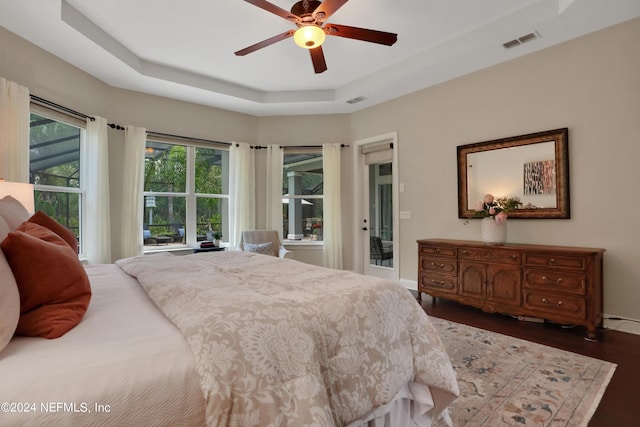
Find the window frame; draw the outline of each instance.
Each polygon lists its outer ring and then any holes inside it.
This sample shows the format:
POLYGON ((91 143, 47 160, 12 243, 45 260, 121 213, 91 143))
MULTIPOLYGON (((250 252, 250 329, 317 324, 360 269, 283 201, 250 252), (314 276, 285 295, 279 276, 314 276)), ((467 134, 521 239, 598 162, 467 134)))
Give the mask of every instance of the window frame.
MULTIPOLYGON (((143 196, 146 200, 146 196, 167 197, 181 197, 185 199, 185 240, 183 243, 149 248, 148 244, 144 246, 144 253, 148 253, 160 251, 178 250, 195 247, 197 243, 197 198, 212 198, 227 201, 226 206, 226 212, 222 212, 223 218, 226 216, 227 224, 229 220, 229 206, 230 194, 204 193, 199 193, 195 191, 196 167, 196 150, 199 148, 223 151, 227 152, 227 164, 229 160, 228 154, 230 148, 224 144, 208 144, 196 142, 191 142, 186 139, 175 139, 164 136, 155 136, 152 134, 147 136, 145 144, 145 150, 150 142, 184 147, 186 151, 185 166, 185 192, 175 191, 171 192, 153 191, 147 191, 143 189, 143 196)), ((228 166, 221 169, 227 173, 226 181, 228 189, 228 183, 229 179, 228 166)), ((222 242, 228 242, 228 236, 223 236, 222 242)), ((143 222, 145 212, 143 210, 143 222)), ((143 209, 146 209, 144 202, 143 209)))
MULTIPOLYGON (((86 222, 86 211, 84 202, 86 199, 86 165, 84 165, 84 159, 86 147, 86 121, 31 102, 29 108, 29 116, 31 121, 31 115, 35 114, 79 129, 79 148, 78 171, 79 169, 78 187, 65 187, 59 186, 38 184, 32 183, 34 186, 34 195, 36 191, 69 194, 78 194, 78 242, 78 257, 82 259, 85 258, 84 229, 86 222)), ((29 132, 29 151, 28 156, 30 165, 31 159, 31 126, 29 132)), ((31 177, 31 168, 29 165, 29 174, 31 177)))
MULTIPOLYGON (((301 155, 308 154, 319 155, 319 158, 322 163, 322 181, 324 186, 324 158, 322 150, 322 147, 315 148, 303 147, 286 147, 285 145, 283 156, 283 168, 281 172, 283 176, 283 181, 281 194, 282 200, 295 200, 299 199, 304 200, 322 200, 324 203, 324 187, 321 194, 306 194, 297 195, 285 194, 285 188, 289 190, 288 183, 286 187, 285 184, 287 165, 285 161, 287 155, 301 155)), ((324 243, 324 239, 320 240, 312 240, 312 238, 292 239, 287 239, 288 235, 285 232, 285 222, 283 218, 282 232, 283 244, 290 246, 322 246, 324 243)), ((324 226, 324 204, 323 202, 322 212, 323 228, 324 226)))

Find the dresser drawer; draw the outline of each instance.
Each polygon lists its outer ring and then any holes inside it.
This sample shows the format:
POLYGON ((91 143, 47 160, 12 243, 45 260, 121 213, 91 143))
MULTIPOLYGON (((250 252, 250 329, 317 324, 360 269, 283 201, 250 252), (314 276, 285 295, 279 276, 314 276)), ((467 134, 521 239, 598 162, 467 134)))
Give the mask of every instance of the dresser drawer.
POLYGON ((449 275, 444 275, 425 273, 421 273, 419 279, 419 290, 423 290, 429 294, 428 290, 430 289, 453 294, 457 294, 457 276, 449 275))
POLYGON ((457 248, 444 246, 441 247, 437 246, 428 246, 420 245, 419 250, 419 255, 430 255, 450 257, 457 257, 457 248))
POLYGON ((548 269, 544 270, 538 269, 524 269, 524 288, 543 290, 550 290, 556 292, 564 292, 579 295, 586 295, 587 280, 586 274, 558 269, 548 269))
POLYGON ((569 255, 537 254, 535 253, 524 253, 524 266, 548 267, 574 269, 584 271, 587 266, 587 258, 583 256, 577 255, 573 256, 569 255))
POLYGON ((573 296, 531 291, 524 291, 523 308, 542 314, 541 318, 546 314, 551 315, 550 318, 557 321, 571 323, 572 321, 581 322, 586 319, 586 299, 573 296))
POLYGON ((460 248, 460 260, 469 260, 491 262, 496 262, 508 264, 519 265, 521 264, 521 256, 519 251, 515 250, 490 248, 492 249, 476 248, 460 248))
POLYGON ((457 274, 457 259, 452 259, 440 257, 424 257, 420 256, 420 270, 427 272, 427 271, 444 274, 457 274))

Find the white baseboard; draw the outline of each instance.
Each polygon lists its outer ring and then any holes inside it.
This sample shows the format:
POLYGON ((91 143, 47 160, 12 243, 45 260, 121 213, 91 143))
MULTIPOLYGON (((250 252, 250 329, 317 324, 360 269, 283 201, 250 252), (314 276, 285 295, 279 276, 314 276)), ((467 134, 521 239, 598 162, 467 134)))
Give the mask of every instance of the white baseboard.
MULTIPOLYGON (((628 319, 621 318, 618 316, 605 314, 604 328, 612 330, 640 335, 640 320, 628 319), (617 319, 607 319, 610 317, 614 317, 617 319)), ((417 281, 405 279, 400 279, 399 283, 408 289, 417 291, 417 281)))
POLYGON ((639 320, 620 318, 619 316, 609 315, 605 314, 604 326, 606 330, 607 329, 613 330, 640 335, 640 322, 639 320), (610 317, 614 317, 617 319, 607 319, 610 317))
POLYGON ((406 288, 412 290, 417 291, 417 281, 414 281, 406 279, 400 279, 399 282, 402 285, 406 288))

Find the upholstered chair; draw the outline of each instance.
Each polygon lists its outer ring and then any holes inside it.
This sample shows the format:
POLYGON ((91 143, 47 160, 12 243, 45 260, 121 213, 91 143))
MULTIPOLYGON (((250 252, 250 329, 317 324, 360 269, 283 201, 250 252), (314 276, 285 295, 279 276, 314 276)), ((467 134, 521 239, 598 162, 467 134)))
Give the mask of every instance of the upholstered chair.
POLYGON ((293 252, 286 249, 282 244, 279 238, 278 232, 275 230, 250 230, 246 231, 242 231, 239 246, 239 250, 248 251, 271 255, 283 258, 293 258, 293 252))

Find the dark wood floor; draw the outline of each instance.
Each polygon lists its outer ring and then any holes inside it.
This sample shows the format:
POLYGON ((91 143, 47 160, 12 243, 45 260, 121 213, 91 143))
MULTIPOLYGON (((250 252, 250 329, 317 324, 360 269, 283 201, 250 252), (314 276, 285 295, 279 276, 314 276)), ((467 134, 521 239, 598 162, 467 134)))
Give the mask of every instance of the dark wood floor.
POLYGON ((626 333, 610 330, 603 330, 601 341, 596 343, 588 342, 583 339, 585 329, 581 327, 565 328, 549 323, 544 324, 520 321, 512 317, 498 314, 488 314, 477 309, 441 299, 437 299, 436 304, 432 303, 430 297, 423 295, 422 307, 432 316, 535 342, 561 349, 612 362, 618 365, 612 379, 607 388, 599 406, 590 422, 589 427, 634 427, 640 425, 640 335, 626 333))

